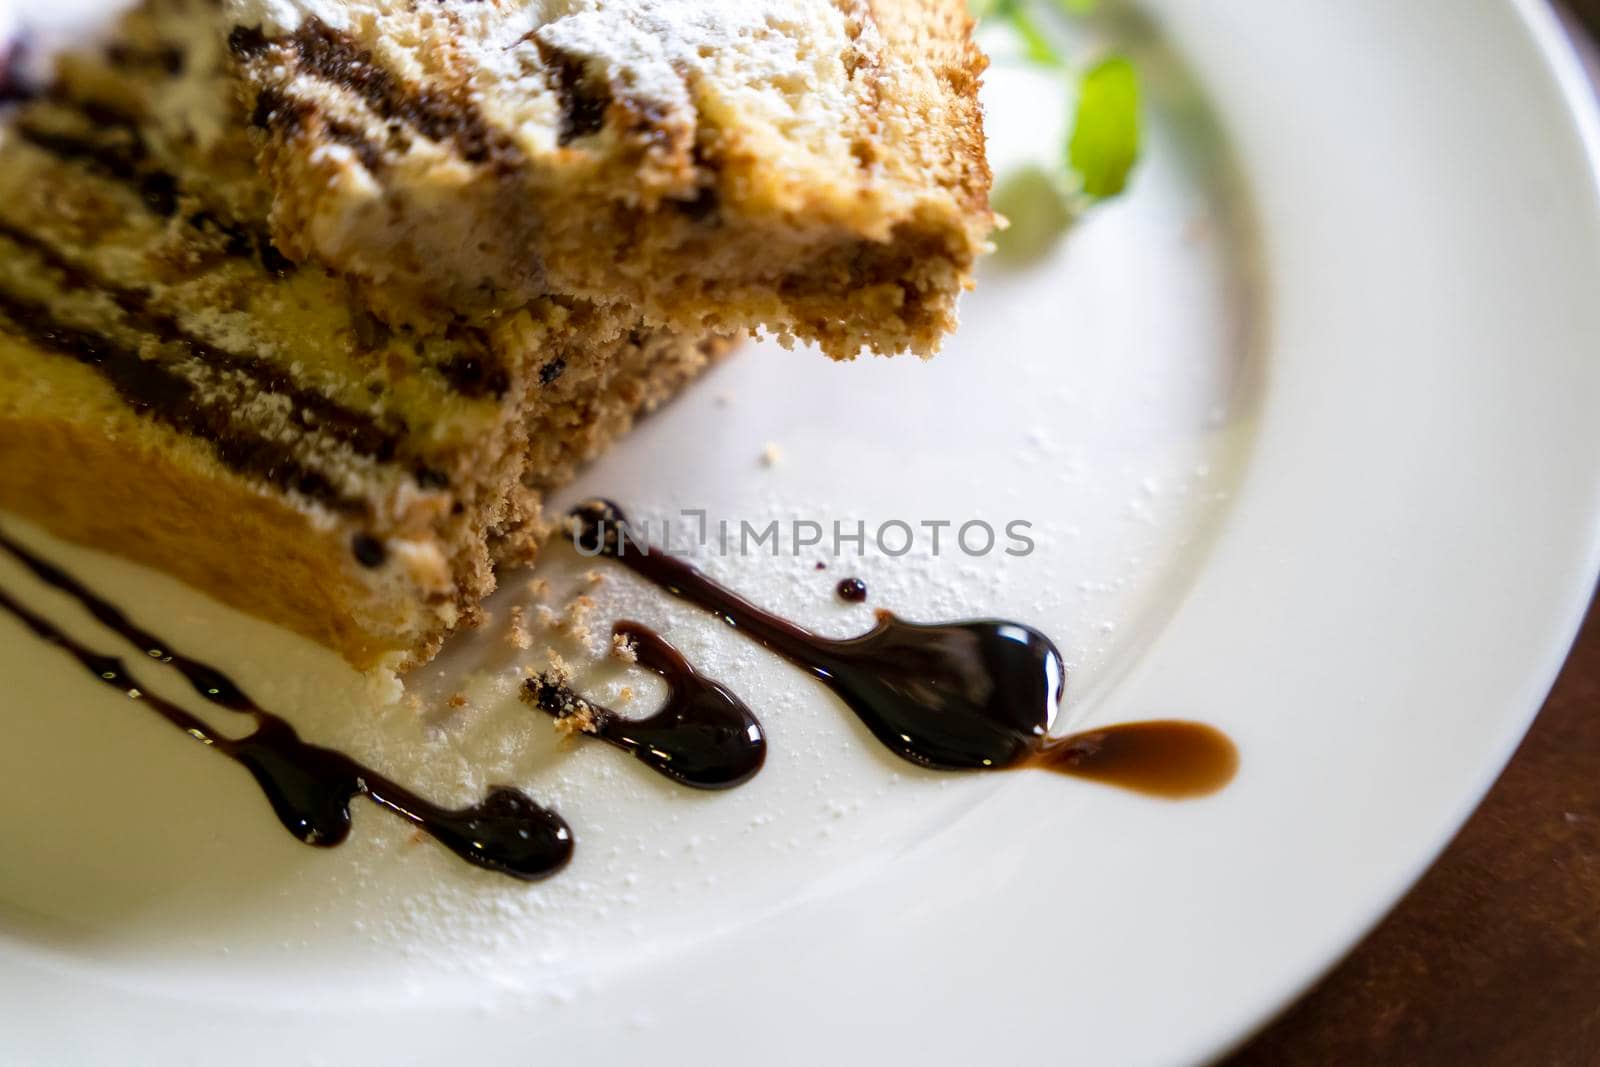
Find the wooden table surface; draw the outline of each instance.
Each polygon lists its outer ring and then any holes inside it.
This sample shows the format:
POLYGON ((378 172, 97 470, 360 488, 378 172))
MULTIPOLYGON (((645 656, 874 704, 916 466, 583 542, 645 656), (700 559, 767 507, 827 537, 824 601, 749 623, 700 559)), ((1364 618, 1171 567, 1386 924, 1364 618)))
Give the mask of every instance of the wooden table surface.
MULTIPOLYGON (((1478 1067, 1597 1067, 1600 1063, 1600 606, 1591 606, 1590 616, 1552 695, 1502 778, 1441 859, 1371 936, 1318 987, 1234 1057, 1225 1067, 1332 1067, 1397 1064, 1478 1067)), ((1568 7, 1600 33, 1600 0, 1572 0, 1568 7)))

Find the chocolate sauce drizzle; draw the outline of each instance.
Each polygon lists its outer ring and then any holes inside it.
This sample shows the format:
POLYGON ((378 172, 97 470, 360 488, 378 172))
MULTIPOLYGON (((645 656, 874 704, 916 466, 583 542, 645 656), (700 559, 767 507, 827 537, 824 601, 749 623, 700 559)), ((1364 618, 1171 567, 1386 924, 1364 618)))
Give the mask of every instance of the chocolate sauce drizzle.
POLYGON ((612 635, 625 637, 634 648, 638 663, 666 680, 670 691, 660 710, 645 719, 630 719, 575 694, 562 680, 548 673, 525 682, 524 700, 558 719, 580 717, 584 732, 628 752, 651 769, 681 784, 708 790, 733 788, 751 779, 762 767, 767 752, 764 728, 746 705, 722 685, 701 675, 678 651, 657 634, 636 621, 616 622, 612 635))
POLYGON ((1230 741, 1213 729, 1193 723, 1160 722, 1129 724, 1056 739, 1048 735, 1066 687, 1061 653, 1045 635, 1019 622, 985 619, 936 624, 911 623, 879 610, 877 626, 858 638, 827 639, 769 613, 720 585, 684 561, 633 541, 624 515, 615 504, 598 499, 575 508, 569 534, 583 554, 608 556, 679 598, 700 607, 811 674, 833 691, 886 747, 908 761, 933 769, 976 770, 1030 766, 1093 779, 1157 795, 1188 796, 1215 790, 1232 778, 1238 760, 1230 741))
MULTIPOLYGON (((1054 738, 1048 733, 1064 693, 1065 669, 1059 652, 1046 636, 1020 623, 992 619, 917 625, 880 610, 873 630, 848 640, 820 637, 757 607, 682 561, 636 543, 629 553, 626 517, 614 504, 597 500, 576 508, 570 534, 583 552, 615 559, 668 592, 704 609, 815 676, 842 699, 878 739, 903 759, 934 769, 1041 768, 1170 799, 1207 795, 1227 784, 1238 770, 1238 750, 1224 734, 1204 724, 1174 720, 1127 723, 1054 738)), ((469 863, 525 880, 541 879, 567 865, 574 845, 566 822, 515 788, 494 786, 480 803, 458 810, 442 808, 338 751, 307 743, 288 722, 255 704, 225 673, 176 651, 61 569, 0 532, 0 547, 45 584, 77 600, 94 618, 158 663, 174 668, 205 701, 254 718, 256 731, 236 740, 217 734, 199 717, 145 689, 120 658, 84 646, 0 589, 0 606, 45 641, 67 652, 104 684, 138 701, 199 742, 243 765, 255 778, 283 826, 306 844, 328 847, 345 841, 352 825, 350 801, 359 794, 406 820, 469 863)), ((633 645, 638 663, 665 679, 669 694, 659 712, 634 720, 578 696, 560 679, 547 674, 526 683, 526 701, 558 719, 582 716, 582 731, 612 744, 675 782, 702 789, 729 789, 753 778, 765 762, 766 732, 747 706, 723 686, 703 676, 664 639, 639 623, 622 621, 612 631, 633 645)))
POLYGON ((46 583, 80 602, 99 622, 134 644, 153 660, 173 667, 208 702, 254 717, 256 731, 236 741, 216 733, 203 720, 143 687, 119 658, 91 650, 0 590, 0 608, 13 614, 38 637, 68 653, 106 685, 143 704, 194 739, 242 764, 257 781, 283 826, 304 843, 324 847, 338 845, 348 837, 352 821, 350 801, 360 794, 416 826, 466 862, 528 881, 552 874, 568 862, 574 845, 571 832, 562 818, 511 787, 492 787, 482 802, 456 811, 432 803, 342 753, 303 741, 289 723, 257 706, 223 672, 177 653, 59 568, 38 557, 2 533, 0 546, 46 583))

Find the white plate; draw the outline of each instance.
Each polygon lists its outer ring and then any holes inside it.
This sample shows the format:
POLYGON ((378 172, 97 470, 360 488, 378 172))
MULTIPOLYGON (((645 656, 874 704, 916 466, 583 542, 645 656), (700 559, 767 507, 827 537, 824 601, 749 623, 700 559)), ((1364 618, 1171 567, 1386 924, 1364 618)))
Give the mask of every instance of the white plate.
MULTIPOLYGON (((834 364, 752 349, 647 425, 573 491, 604 492, 658 517, 689 506, 736 519, 1031 519, 1039 550, 1026 557, 815 560, 712 558, 707 567, 756 598, 832 633, 863 628, 867 609, 836 606, 831 583, 848 571, 867 578, 874 603, 916 617, 1011 614, 1053 633, 1072 662, 1067 726, 1179 715, 1221 725, 1241 746, 1241 775, 1214 799, 1173 805, 1045 775, 939 776, 894 761, 818 686, 685 607, 609 569, 599 611, 642 615, 758 708, 772 735, 768 768, 732 794, 686 794, 598 745, 560 753, 546 724, 504 697, 517 662, 494 633, 456 650, 423 684, 443 696, 455 671, 486 666, 457 716, 371 710, 360 682, 320 652, 110 559, 25 534, 303 726, 450 800, 508 779, 557 804, 580 836, 573 868, 533 888, 463 867, 365 804, 344 849, 307 850, 284 835, 240 770, 116 701, 8 621, 0 622, 6 743, 0 747, 0 1059, 8 1062, 437 1062, 510 1058, 570 1063, 826 1062, 911 1055, 931 1064, 1025 1055, 1118 1064, 1199 1061, 1236 1043, 1349 948, 1425 867, 1494 779, 1555 675, 1596 574, 1600 480, 1597 123, 1579 72, 1547 10, 1532 1, 1155 2, 1140 51, 1150 82, 1153 147, 1133 189, 1032 266, 991 264, 943 358, 834 364)), ((998 163, 1057 150, 1058 95, 1037 75, 1001 67, 988 94, 998 163)), ((112 639, 4 564, 0 579, 104 647, 112 639)))

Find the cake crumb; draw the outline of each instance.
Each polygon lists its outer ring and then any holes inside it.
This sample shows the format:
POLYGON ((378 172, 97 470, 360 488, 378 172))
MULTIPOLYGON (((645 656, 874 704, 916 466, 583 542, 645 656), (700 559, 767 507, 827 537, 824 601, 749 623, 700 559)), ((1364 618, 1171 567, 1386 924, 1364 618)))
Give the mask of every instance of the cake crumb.
POLYGON ((548 606, 543 604, 537 604, 535 608, 535 615, 539 626, 546 630, 558 629, 560 620, 556 612, 548 606))
POLYGON ((614 633, 612 637, 611 650, 612 657, 626 663, 632 664, 638 661, 637 647, 633 640, 625 633, 614 633))
POLYGON ((549 664, 546 675, 553 684, 565 686, 570 683, 572 676, 570 668, 564 659, 552 648, 546 648, 545 654, 549 664))
POLYGON ((579 595, 569 602, 555 628, 559 631, 569 633, 582 644, 590 645, 591 633, 588 623, 588 617, 595 606, 595 600, 585 595, 579 595))
POLYGON ((467 697, 462 693, 458 692, 450 696, 447 701, 449 707, 457 709, 467 706, 468 702, 467 697))
POLYGON ((564 744, 580 734, 600 734, 600 717, 606 712, 572 691, 569 684, 571 674, 562 658, 552 651, 546 651, 550 658, 550 669, 531 675, 520 688, 517 695, 523 703, 547 713, 552 719, 551 723, 564 744))
POLYGON ((763 467, 771 468, 777 465, 782 457, 782 451, 779 444, 768 442, 760 455, 760 462, 763 467))
POLYGON ((604 582, 606 576, 597 569, 590 569, 583 574, 583 578, 586 583, 591 586, 597 586, 604 582))
POLYGON ((561 715, 553 719, 553 727, 566 740, 585 734, 593 734, 599 732, 591 707, 585 703, 578 702, 570 713, 561 715))
POLYGON ((530 679, 522 688, 520 696, 523 701, 552 715, 554 728, 565 742, 585 733, 593 734, 599 731, 597 711, 594 706, 568 688, 566 666, 552 653, 552 668, 530 679))
POLYGON ((617 699, 617 703, 625 705, 629 704, 634 700, 635 696, 634 689, 630 686, 625 686, 620 689, 617 699))
POLYGON ((528 650, 532 644, 532 638, 526 628, 524 618, 524 609, 520 606, 512 606, 510 610, 510 623, 506 635, 508 643, 513 647, 520 650, 528 650))
POLYGON ((549 583, 547 579, 541 578, 535 578, 528 581, 526 585, 527 592, 537 600, 543 600, 549 593, 549 583))

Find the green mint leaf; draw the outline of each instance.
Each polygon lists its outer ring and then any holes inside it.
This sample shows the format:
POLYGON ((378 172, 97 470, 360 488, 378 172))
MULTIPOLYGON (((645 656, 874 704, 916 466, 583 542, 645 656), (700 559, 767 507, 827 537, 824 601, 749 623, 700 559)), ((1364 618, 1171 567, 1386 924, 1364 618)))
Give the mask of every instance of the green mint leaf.
POLYGON ((1068 162, 1081 178, 1083 193, 1094 199, 1110 198, 1121 193, 1139 156, 1140 135, 1138 78, 1133 65, 1125 58, 1118 56, 1101 61, 1082 76, 1075 123, 1068 150, 1068 162))
MULTIPOLYGON (((1065 61, 1029 11, 1027 0, 969 0, 969 11, 977 19, 1003 20, 1017 36, 1023 48, 1024 57, 1031 62, 1054 67, 1065 67, 1065 61)), ((1082 0, 1069 0, 1076 3, 1082 0)))
POLYGON ((1025 7, 1019 3, 1004 11, 1009 23, 1022 41, 1025 57, 1032 62, 1055 67, 1065 67, 1065 61, 1025 7))
POLYGON ((1022 265, 1038 259, 1050 252, 1075 220, 1074 203, 1070 189, 1066 188, 1067 176, 1059 167, 1046 167, 1036 164, 1027 164, 1005 175, 996 183, 992 196, 993 207, 1009 220, 1009 226, 995 234, 996 251, 1001 259, 1013 265, 1022 265))

